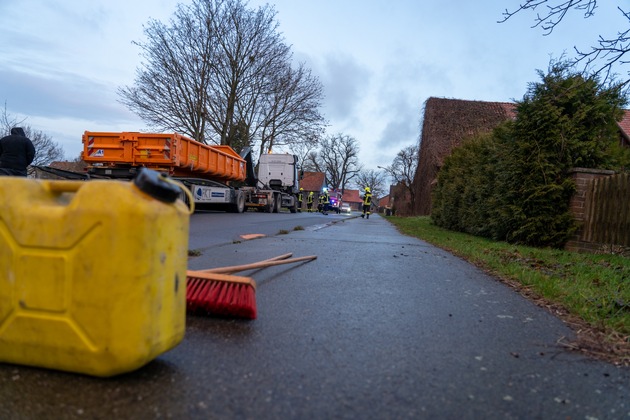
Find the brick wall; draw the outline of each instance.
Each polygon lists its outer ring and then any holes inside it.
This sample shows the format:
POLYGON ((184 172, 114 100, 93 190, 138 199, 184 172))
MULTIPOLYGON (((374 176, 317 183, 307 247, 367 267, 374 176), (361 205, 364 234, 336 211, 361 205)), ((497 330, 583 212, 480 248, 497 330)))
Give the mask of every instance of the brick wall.
MULTIPOLYGON (((581 225, 586 219, 586 196, 589 183, 595 179, 614 175, 615 171, 579 168, 574 168, 571 172, 571 176, 576 186, 576 191, 570 202, 570 209, 579 225, 581 225)), ((582 229, 580 227, 565 246, 566 250, 582 252, 588 252, 592 253, 601 249, 606 244, 587 242, 582 239, 582 229)))

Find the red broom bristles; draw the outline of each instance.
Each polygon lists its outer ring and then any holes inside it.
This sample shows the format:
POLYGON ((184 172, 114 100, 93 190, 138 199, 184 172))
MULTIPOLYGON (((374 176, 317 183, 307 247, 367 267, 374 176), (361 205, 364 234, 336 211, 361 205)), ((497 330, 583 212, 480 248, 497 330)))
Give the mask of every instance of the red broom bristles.
POLYGON ((212 273, 206 273, 198 271, 187 271, 187 311, 194 313, 203 313, 215 315, 255 319, 257 314, 255 291, 255 283, 253 279, 245 277, 212 273))
POLYGON ((291 258, 292 252, 254 263, 223 267, 197 271, 187 270, 187 310, 192 313, 203 313, 207 314, 255 319, 257 315, 255 292, 256 284, 252 278, 231 275, 231 273, 256 269, 277 265, 314 260, 316 256, 308 256, 296 258, 291 258))

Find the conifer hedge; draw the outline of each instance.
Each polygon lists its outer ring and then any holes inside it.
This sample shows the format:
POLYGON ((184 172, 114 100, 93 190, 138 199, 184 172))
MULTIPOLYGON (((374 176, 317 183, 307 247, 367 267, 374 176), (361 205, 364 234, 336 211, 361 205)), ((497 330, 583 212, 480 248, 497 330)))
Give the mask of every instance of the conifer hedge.
POLYGON ((438 182, 433 191, 431 217, 438 226, 499 240, 536 246, 562 247, 577 226, 568 207, 575 188, 568 174, 573 167, 594 168, 605 166, 612 158, 607 153, 618 139, 618 128, 616 124, 621 118, 626 101, 621 85, 611 82, 605 85, 594 75, 590 76, 574 71, 565 62, 552 62, 546 74, 539 72, 542 81, 530 84, 526 95, 516 105, 516 118, 497 127, 493 132, 467 140, 447 157, 438 174, 438 182))

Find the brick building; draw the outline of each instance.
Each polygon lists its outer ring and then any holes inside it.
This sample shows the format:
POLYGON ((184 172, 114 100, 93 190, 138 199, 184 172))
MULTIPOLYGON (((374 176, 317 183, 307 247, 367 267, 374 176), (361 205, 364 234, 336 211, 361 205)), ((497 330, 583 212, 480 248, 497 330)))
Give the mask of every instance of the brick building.
POLYGON ((419 160, 414 179, 414 186, 416 201, 412 214, 419 215, 428 215, 431 211, 431 192, 444 158, 450 154, 452 149, 462 144, 465 139, 485 132, 489 132, 502 122, 515 117, 515 104, 511 103, 474 101, 431 97, 425 102, 423 123, 419 154, 419 160))

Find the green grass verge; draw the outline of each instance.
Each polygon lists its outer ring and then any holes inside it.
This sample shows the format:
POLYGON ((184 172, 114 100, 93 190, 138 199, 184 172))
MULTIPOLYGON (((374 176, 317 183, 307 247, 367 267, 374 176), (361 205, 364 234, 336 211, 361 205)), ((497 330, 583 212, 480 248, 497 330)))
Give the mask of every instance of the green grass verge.
POLYGON ((510 281, 517 282, 547 300, 560 305, 571 314, 577 316, 595 328, 602 330, 612 335, 625 337, 625 341, 630 341, 630 258, 619 255, 605 254, 598 255, 513 245, 440 228, 432 224, 430 217, 386 217, 403 233, 423 240, 448 251, 488 271, 494 275, 510 281))

